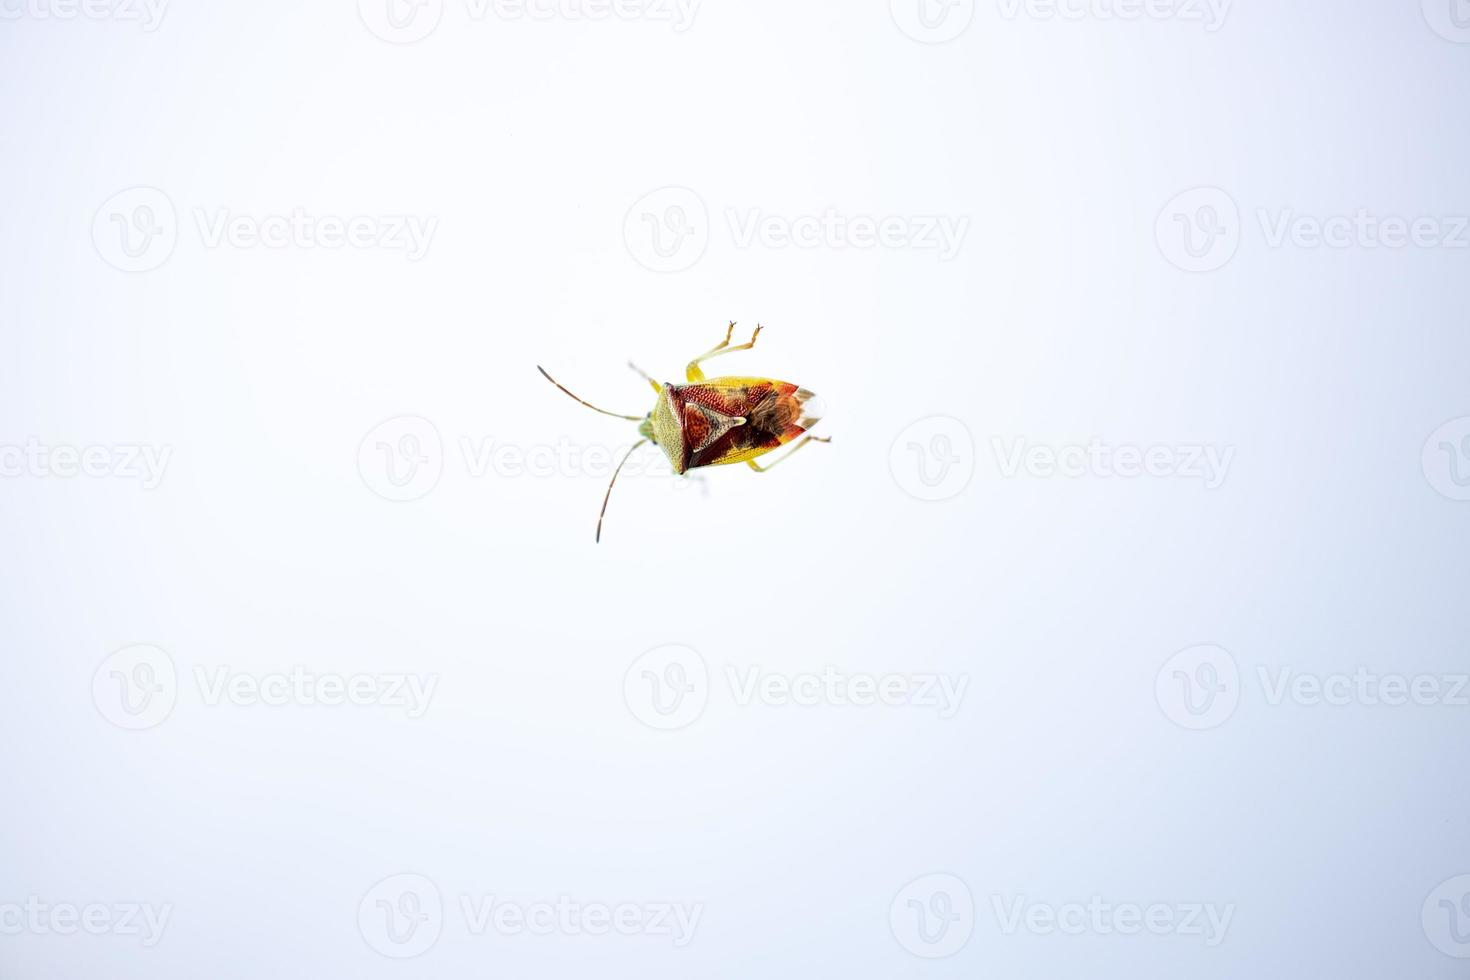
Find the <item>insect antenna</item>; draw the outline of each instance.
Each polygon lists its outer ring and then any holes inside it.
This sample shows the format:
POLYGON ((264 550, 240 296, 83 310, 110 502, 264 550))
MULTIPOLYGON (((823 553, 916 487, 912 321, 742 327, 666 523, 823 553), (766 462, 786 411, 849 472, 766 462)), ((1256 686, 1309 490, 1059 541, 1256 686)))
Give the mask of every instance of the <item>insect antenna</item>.
POLYGON ((607 489, 599 516, 596 533, 595 541, 600 543, 600 533, 613 486, 621 469, 634 452, 649 440, 641 439, 630 448, 619 463, 612 475, 607 489))
POLYGON ((624 415, 619 413, 611 412, 597 407, 575 395, 549 375, 545 370, 538 365, 537 369, 546 379, 563 392, 581 404, 604 415, 635 421, 643 421, 645 416, 624 415))

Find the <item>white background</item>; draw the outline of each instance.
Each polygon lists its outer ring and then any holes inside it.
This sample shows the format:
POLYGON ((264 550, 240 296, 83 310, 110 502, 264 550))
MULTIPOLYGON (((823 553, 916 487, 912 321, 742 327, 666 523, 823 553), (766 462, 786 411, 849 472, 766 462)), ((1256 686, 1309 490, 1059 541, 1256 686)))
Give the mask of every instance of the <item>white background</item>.
POLYGON ((130 447, 169 451, 166 473, 70 476, 0 455, 0 977, 1460 976, 1470 951, 1467 707, 1270 697, 1280 672, 1441 678, 1465 672, 1469 465, 1465 232, 1458 246, 1272 243, 1274 222, 1364 212, 1452 228, 1470 210, 1465 171, 1470 36, 1446 1, 1231 4, 1213 25, 1209 7, 1166 3, 1124 20, 1109 6, 990 3, 927 9, 933 32, 905 2, 706 1, 681 31, 645 4, 642 17, 516 16, 516 9, 429 3, 414 44, 369 3, 174 3, 152 24, 48 0, 2 0, 0 447, 130 447), (770 475, 731 466, 684 486, 656 470, 624 476, 601 545, 591 542, 607 467, 557 462, 538 476, 470 465, 464 446, 607 454, 637 437, 631 424, 587 412, 535 371, 541 364, 585 398, 620 413, 643 414, 653 395, 624 363, 631 357, 663 380, 720 339, 728 319, 763 335, 714 369, 784 378, 817 390, 830 437, 770 475), (474 933, 463 898, 532 903, 695 903, 703 910, 692 942, 662 935, 474 933), (740 703, 726 672, 965 678, 951 718, 928 706, 740 703), (211 241, 200 227, 221 215, 435 219, 428 251, 211 241), (434 675, 423 717, 388 704, 210 702, 197 677, 434 675), (1205 936, 1007 929, 995 906, 1109 903, 1231 907, 1228 932, 1205 936), (1018 440, 1056 452, 1093 441, 1230 452, 1224 479, 1006 467, 1018 440), (966 222, 959 253, 826 240, 814 247, 740 240, 754 212, 778 225, 838 215, 966 222), (683 728, 644 724, 638 658, 670 643, 698 652, 705 706, 683 728), (419 958, 399 961, 374 925, 376 884, 423 875, 443 899, 419 958), (58 933, 7 909, 41 902, 169 907, 162 937, 58 933), (131 731, 108 657, 143 643, 171 663, 176 691, 131 731), (442 472, 410 501, 386 500, 380 422, 414 415, 430 471, 442 472), (910 881, 926 878, 962 900, 947 947, 905 932, 910 881), (659 272, 647 224, 695 204, 688 249, 659 272), (118 256, 140 185, 155 209, 141 272, 118 256), (1201 718, 1171 695, 1179 676, 1210 679, 1234 708, 1201 718), (1222 231, 1195 272, 1182 233, 1222 231))

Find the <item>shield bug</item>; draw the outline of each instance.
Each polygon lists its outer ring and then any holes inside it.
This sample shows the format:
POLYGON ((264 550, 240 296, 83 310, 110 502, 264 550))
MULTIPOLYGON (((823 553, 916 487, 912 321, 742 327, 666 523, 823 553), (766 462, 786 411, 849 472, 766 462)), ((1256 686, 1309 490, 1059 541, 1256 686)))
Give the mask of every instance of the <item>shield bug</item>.
POLYGON ((686 384, 661 383, 630 363, 658 394, 653 408, 644 416, 625 415, 600 409, 570 392, 538 365, 538 371, 557 388, 581 404, 599 413, 638 422, 641 439, 626 452, 612 474, 598 518, 596 537, 598 542, 608 502, 619 472, 633 452, 650 441, 664 452, 677 475, 698 467, 744 463, 757 472, 766 472, 810 442, 830 442, 830 438, 808 435, 808 431, 821 419, 822 405, 813 392, 792 383, 763 377, 741 376, 706 378, 700 363, 720 355, 753 348, 762 328, 758 324, 748 343, 730 346, 735 324, 732 320, 723 341, 686 365, 686 384), (756 459, 788 443, 792 447, 780 457, 761 466, 756 459))

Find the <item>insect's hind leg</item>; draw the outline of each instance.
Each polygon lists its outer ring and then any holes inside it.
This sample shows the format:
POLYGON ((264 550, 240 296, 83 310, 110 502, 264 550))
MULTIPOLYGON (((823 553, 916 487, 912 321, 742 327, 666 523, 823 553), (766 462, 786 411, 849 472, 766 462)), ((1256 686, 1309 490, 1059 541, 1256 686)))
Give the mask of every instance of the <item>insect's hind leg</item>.
POLYGON ((754 459, 747 460, 747 465, 756 472, 764 473, 788 459, 809 442, 830 443, 831 437, 812 436, 808 435, 804 437, 792 446, 788 451, 778 458, 764 466, 759 465, 754 459))
POLYGON ((763 327, 758 324, 748 343, 731 347, 729 343, 736 323, 731 320, 724 340, 709 351, 688 363, 686 370, 686 378, 689 383, 699 383, 707 380, 700 366, 701 362, 720 355, 736 351, 752 349, 763 327))

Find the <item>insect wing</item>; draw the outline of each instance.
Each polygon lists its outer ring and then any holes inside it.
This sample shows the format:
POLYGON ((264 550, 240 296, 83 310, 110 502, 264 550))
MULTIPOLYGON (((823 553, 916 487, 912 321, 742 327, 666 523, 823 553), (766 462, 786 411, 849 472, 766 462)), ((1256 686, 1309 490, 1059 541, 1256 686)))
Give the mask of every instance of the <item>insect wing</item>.
POLYGON ((820 403, 813 393, 794 384, 772 379, 748 377, 721 377, 698 384, 682 386, 678 393, 690 455, 689 467, 733 464, 756 458, 799 437, 820 420, 820 403))

